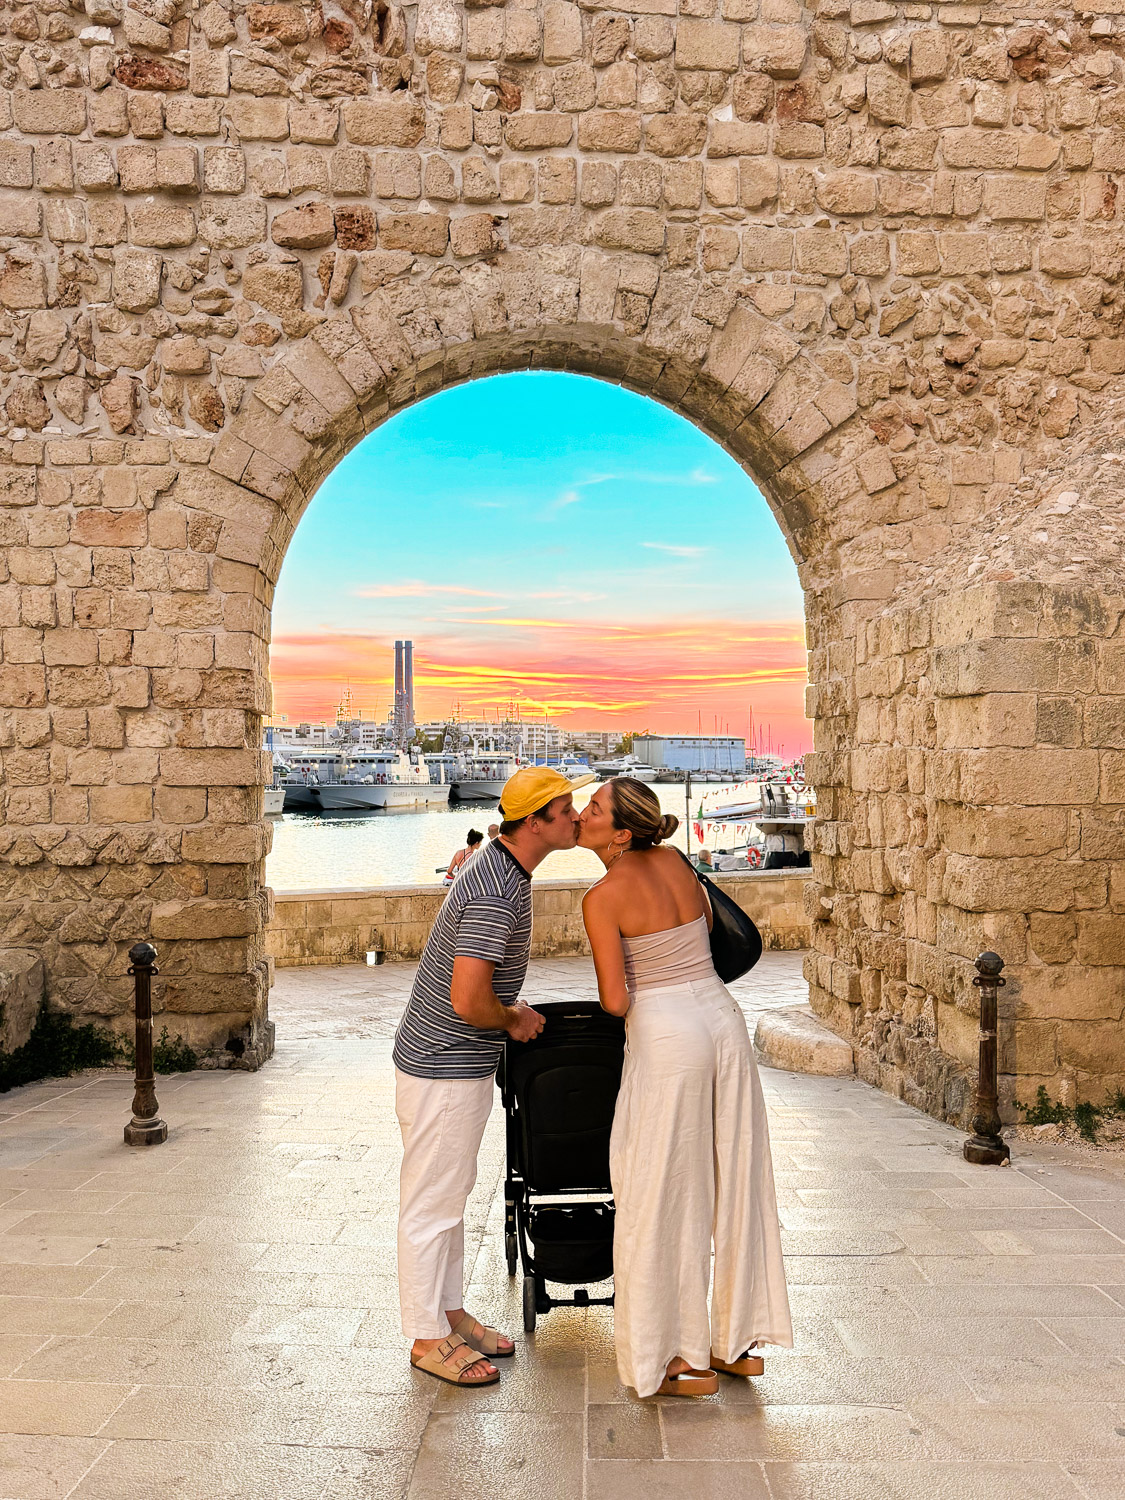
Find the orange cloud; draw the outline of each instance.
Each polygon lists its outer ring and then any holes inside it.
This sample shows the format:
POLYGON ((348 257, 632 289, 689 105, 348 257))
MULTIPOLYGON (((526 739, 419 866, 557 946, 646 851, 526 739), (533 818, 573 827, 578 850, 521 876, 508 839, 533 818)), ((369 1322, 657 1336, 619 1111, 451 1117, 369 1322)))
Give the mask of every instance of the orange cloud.
MULTIPOLYGON (((510 702, 521 705, 525 717, 551 716, 569 727, 746 734, 751 704, 755 723, 771 723, 774 742, 785 741, 787 753, 809 749, 811 734, 802 710, 806 663, 801 621, 764 622, 678 621, 674 627, 623 624, 619 622, 479 618, 434 622, 435 633, 424 640, 415 637, 416 710, 420 719, 447 717, 458 702, 464 717, 504 712, 510 702)), ((345 685, 350 687, 352 703, 367 715, 384 718, 391 700, 393 684, 393 638, 326 632, 278 636, 271 656, 276 710, 293 721, 331 719, 345 685)))

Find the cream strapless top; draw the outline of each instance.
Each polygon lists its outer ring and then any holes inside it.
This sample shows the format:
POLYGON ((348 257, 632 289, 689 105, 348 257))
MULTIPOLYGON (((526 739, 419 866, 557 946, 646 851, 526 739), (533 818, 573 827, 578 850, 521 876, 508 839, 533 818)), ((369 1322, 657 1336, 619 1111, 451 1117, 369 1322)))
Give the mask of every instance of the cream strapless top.
POLYGON ((627 987, 630 991, 654 987, 666 987, 714 977, 706 917, 702 915, 693 921, 654 933, 631 937, 622 936, 627 987))

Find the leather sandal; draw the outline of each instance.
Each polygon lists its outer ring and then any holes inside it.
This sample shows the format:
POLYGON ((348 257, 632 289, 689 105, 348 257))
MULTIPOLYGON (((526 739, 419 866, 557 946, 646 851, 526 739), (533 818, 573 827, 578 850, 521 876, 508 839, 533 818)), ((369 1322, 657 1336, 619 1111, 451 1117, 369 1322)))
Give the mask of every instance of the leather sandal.
POLYGON ((459 1336, 490 1359, 511 1357, 515 1351, 514 1342, 510 1348, 501 1348, 498 1343, 501 1336, 497 1330, 474 1320, 470 1314, 466 1314, 452 1330, 453 1334, 459 1336))
POLYGON ((704 1371, 689 1370, 673 1375, 666 1375, 656 1394, 666 1396, 701 1397, 717 1394, 719 1384, 717 1375, 711 1368, 704 1371))
POLYGON ((454 1334, 439 1343, 435 1348, 420 1356, 410 1355, 410 1362, 412 1367, 448 1383, 463 1387, 486 1386, 499 1382, 500 1377, 498 1370, 483 1378, 467 1378, 467 1372, 474 1366, 483 1362, 485 1357, 462 1338, 454 1334))
POLYGON ((720 1359, 711 1351, 711 1365, 714 1370, 733 1376, 746 1377, 758 1376, 764 1374, 764 1357, 754 1352, 756 1345, 733 1361, 727 1362, 720 1359))

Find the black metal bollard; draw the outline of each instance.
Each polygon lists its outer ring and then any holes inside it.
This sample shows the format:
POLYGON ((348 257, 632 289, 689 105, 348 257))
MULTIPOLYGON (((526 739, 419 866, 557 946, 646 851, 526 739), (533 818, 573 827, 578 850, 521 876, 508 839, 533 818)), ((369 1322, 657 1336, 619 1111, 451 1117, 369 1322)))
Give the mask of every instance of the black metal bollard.
POLYGON ((129 956, 132 961, 128 973, 135 978, 135 1087, 131 1122, 123 1128, 125 1144, 146 1146, 166 1142, 168 1131, 167 1124, 159 1118, 153 1067, 153 1037, 151 995, 151 978, 158 973, 156 966, 157 952, 151 944, 139 942, 130 949, 129 956))
POLYGON ((987 951, 978 956, 975 965, 978 972, 972 983, 981 991, 978 1078, 974 1112, 971 1122, 973 1133, 963 1144, 964 1159, 975 1164, 1000 1165, 1010 1161, 1010 1150, 1000 1134, 1001 1122, 998 1105, 998 1049, 997 1040, 998 1018, 998 989, 1007 983, 1001 975, 1003 960, 995 953, 987 951))

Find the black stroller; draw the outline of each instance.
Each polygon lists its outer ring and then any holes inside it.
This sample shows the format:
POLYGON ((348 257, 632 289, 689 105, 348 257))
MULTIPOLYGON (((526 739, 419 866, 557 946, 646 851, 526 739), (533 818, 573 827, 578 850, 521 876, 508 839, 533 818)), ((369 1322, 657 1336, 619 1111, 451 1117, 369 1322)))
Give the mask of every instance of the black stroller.
POLYGON ((528 1043, 506 1042, 498 1077, 506 1119, 505 1248, 509 1276, 522 1264, 524 1328, 533 1332, 537 1316, 559 1305, 611 1305, 613 1297, 592 1298, 585 1286, 611 1277, 614 1217, 609 1170, 609 1140, 623 1063, 624 1021, 606 1014, 596 1001, 545 1003, 539 1007, 547 1020, 539 1037, 528 1043), (551 1298, 545 1290, 547 1280, 576 1287, 572 1298, 551 1298))

